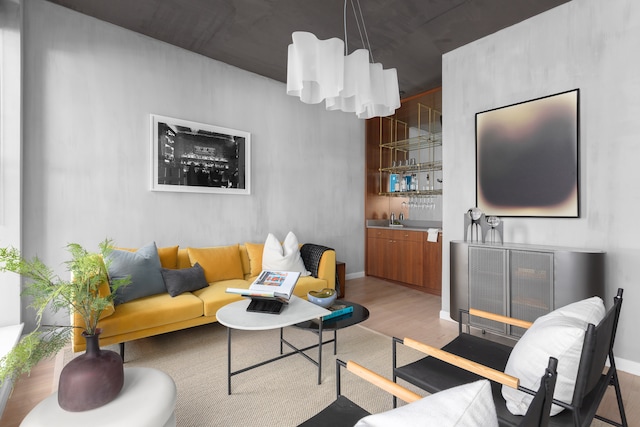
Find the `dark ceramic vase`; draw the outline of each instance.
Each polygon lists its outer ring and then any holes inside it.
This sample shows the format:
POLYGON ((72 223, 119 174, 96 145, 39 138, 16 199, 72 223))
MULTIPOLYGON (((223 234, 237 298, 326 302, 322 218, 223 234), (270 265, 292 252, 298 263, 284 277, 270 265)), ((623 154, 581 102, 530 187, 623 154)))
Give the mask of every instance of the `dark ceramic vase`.
POLYGON ((99 338, 100 330, 93 335, 82 334, 86 340, 86 352, 69 362, 63 369, 60 376, 58 392, 58 402, 60 407, 66 411, 75 412, 87 411, 105 405, 117 397, 123 387, 124 379, 123 361, 119 354, 113 351, 99 349, 99 338))

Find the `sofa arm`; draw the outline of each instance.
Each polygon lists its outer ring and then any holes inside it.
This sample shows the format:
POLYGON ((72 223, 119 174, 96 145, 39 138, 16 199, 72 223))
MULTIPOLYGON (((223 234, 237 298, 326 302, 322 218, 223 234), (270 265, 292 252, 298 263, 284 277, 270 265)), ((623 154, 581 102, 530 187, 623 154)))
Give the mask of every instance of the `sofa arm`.
POLYGON ((334 289, 336 288, 336 254, 334 250, 326 250, 322 255, 318 267, 318 278, 326 280, 327 284, 327 287, 334 289))

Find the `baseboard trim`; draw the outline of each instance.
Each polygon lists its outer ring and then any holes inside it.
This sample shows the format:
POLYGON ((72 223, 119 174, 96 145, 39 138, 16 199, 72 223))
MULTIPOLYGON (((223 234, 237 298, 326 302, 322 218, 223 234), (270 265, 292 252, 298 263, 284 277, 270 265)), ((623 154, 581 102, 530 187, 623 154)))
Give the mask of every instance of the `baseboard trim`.
POLYGON ((441 310, 439 314, 440 319, 445 320, 452 321, 450 322, 458 323, 450 317, 450 312, 442 310, 441 310))
POLYGON ((626 359, 615 357, 617 370, 631 374, 636 376, 640 376, 640 363, 626 359))
POLYGON ((365 277, 365 275, 364 271, 360 271, 362 272, 350 273, 345 275, 345 279, 348 280, 365 277))

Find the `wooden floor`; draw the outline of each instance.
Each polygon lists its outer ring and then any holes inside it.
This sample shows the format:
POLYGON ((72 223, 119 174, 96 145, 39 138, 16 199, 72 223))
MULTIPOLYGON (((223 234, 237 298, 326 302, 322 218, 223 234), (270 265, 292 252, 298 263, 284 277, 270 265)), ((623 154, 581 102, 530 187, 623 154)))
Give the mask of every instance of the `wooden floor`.
MULTIPOLYGON (((370 277, 347 280, 346 289, 346 299, 366 306, 370 311, 370 318, 362 325, 389 336, 410 337, 438 347, 448 343, 457 333, 457 325, 451 321, 440 319, 441 297, 435 296, 370 277)), ((59 372, 60 360, 51 359, 43 362, 34 369, 29 377, 25 376, 19 379, 7 404, 4 415, 0 421, 0 427, 17 427, 25 416, 33 407, 56 389, 56 372, 59 372)), ((631 427, 640 425, 640 378, 623 372, 620 375, 622 393, 628 420, 631 427)), ((600 408, 599 413, 617 420, 617 409, 614 396, 610 393, 606 397, 600 408)), ((606 425, 595 421, 592 426, 606 425)))

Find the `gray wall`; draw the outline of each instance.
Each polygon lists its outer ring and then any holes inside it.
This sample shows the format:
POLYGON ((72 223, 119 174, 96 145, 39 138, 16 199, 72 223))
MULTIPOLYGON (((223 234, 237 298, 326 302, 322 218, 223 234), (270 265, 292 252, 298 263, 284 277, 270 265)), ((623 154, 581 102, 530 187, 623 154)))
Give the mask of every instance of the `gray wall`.
POLYGON ((608 2, 596 0, 575 0, 444 55, 443 60, 443 92, 445 191, 446 195, 443 210, 445 236, 443 260, 443 311, 449 311, 449 241, 463 239, 463 214, 475 204, 475 113, 502 106, 576 88, 580 88, 581 219, 504 219, 505 241, 604 249, 607 253, 606 302, 609 306, 618 286, 626 290, 616 345, 616 356, 622 359, 618 366, 624 370, 640 374, 640 346, 635 325, 640 305, 640 291, 637 285, 640 244, 638 226, 640 168, 637 163, 640 156, 640 96, 640 59, 637 54, 640 29, 637 18, 640 14, 640 3, 635 0, 619 0, 608 2))
MULTIPOLYGON (((20 119, 21 103, 20 85, 21 79, 21 8, 18 0, 0 0, 0 50, 2 57, 0 61, 0 246, 10 246, 21 249, 20 231, 21 227, 20 204, 21 174, 21 152, 20 148, 21 132, 21 123, 20 119)), ((0 283, 2 287, 2 297, 0 301, 0 327, 21 323, 20 308, 20 278, 12 273, 0 273, 0 283)))
POLYGON ((97 20, 41 0, 26 0, 24 38, 24 191, 23 218, 24 254, 37 255, 64 274, 65 244, 75 241, 95 250, 99 241, 109 236, 120 246, 137 247, 154 240, 159 245, 202 246, 264 241, 270 231, 283 240, 289 229, 295 232, 301 242, 313 242, 334 247, 350 273, 364 270, 364 123, 353 114, 325 111, 323 105, 309 106, 285 94, 285 85, 97 20), (149 192, 150 112, 250 132, 252 136, 252 192, 251 196, 149 192))

